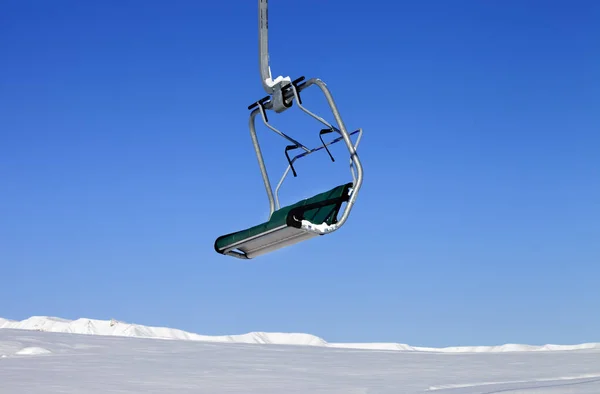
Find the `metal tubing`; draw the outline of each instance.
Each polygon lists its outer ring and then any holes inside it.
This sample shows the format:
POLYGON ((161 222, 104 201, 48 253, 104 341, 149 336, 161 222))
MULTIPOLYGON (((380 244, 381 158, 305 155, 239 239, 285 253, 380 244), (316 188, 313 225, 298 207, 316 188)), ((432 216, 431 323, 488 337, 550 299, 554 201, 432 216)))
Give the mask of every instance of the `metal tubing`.
POLYGON ((306 82, 306 85, 316 84, 323 92, 327 100, 341 132, 357 172, 356 181, 346 207, 339 221, 331 226, 328 232, 332 232, 337 230, 345 223, 348 218, 357 196, 363 181, 363 169, 355 148, 350 139, 344 123, 340 115, 334 100, 329 90, 324 82, 317 78, 313 78, 306 82))
POLYGON ((304 150, 308 152, 311 149, 309 149, 305 146, 299 142, 283 133, 272 126, 268 123, 264 109, 260 106, 259 105, 259 109, 261 113, 263 121, 267 127, 273 131, 304 150))
MULTIPOLYGON (((276 187, 275 194, 275 200, 277 209, 280 209, 280 205, 278 193, 281 186, 283 182, 287 176, 291 167, 289 164, 285 171, 278 184, 276 187)), ((292 161, 292 164, 295 159, 295 157, 292 161)))
POLYGON ((249 125, 250 132, 252 139, 253 145, 255 149, 264 184, 268 196, 270 208, 269 218, 275 210, 275 203, 272 189, 260 147, 257 137, 255 127, 255 118, 260 110, 255 108, 250 114, 249 125))
POLYGON ((313 113, 304 107, 300 102, 300 101, 296 87, 292 84, 291 87, 295 97, 297 106, 303 111, 309 115, 316 119, 325 125, 329 128, 331 128, 335 129, 331 124, 321 117, 313 113))
POLYGON ((273 94, 274 89, 267 84, 266 80, 271 78, 271 73, 269 63, 268 36, 268 0, 258 0, 259 6, 259 11, 258 15, 259 21, 259 63, 261 78, 261 82, 264 89, 268 94, 273 94))
MULTIPOLYGON (((351 157, 350 162, 350 163, 349 163, 353 179, 353 184, 356 184, 357 180, 356 172, 353 165, 353 161, 351 157)), ((354 149, 356 150, 360 142, 362 135, 362 128, 361 128, 356 142, 354 145, 354 149)))

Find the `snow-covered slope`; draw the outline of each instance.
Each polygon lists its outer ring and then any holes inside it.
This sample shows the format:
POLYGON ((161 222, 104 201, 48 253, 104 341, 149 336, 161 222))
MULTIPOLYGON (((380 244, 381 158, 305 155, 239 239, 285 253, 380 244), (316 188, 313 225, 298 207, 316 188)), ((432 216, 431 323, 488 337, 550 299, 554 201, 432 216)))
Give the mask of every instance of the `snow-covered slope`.
POLYGON ((393 351, 358 351, 320 346, 303 346, 243 345, 196 341, 140 339, 98 335, 78 335, 50 332, 0 329, 0 393, 55 394, 74 393, 97 394, 139 394, 160 393, 195 394, 201 393, 222 394, 428 394, 481 394, 485 393, 532 394, 600 394, 600 349, 579 351, 550 352, 460 353, 429 353, 393 351))
POLYGON ((155 327, 126 323, 115 320, 101 320, 82 318, 75 320, 70 320, 54 317, 34 316, 21 321, 13 321, 0 318, 0 328, 8 328, 52 332, 97 335, 133 337, 214 342, 223 342, 259 344, 312 345, 323 346, 327 343, 320 338, 309 334, 281 333, 270 333, 254 332, 240 335, 212 336, 201 335, 172 328, 160 327, 155 327))
POLYGON ((201 335, 173 328, 155 327, 126 323, 115 320, 101 320, 82 318, 75 320, 69 320, 55 317, 39 316, 34 316, 21 321, 14 321, 0 318, 0 328, 31 330, 61 333, 148 338, 226 343, 267 344, 316 346, 334 348, 415 352, 436 352, 461 353, 535 351, 557 351, 591 349, 600 349, 600 343, 587 343, 575 345, 554 345, 550 344, 539 346, 512 344, 508 344, 497 346, 472 346, 437 348, 411 346, 406 344, 394 343, 330 343, 319 337, 310 334, 298 333, 253 332, 239 335, 213 336, 201 335))

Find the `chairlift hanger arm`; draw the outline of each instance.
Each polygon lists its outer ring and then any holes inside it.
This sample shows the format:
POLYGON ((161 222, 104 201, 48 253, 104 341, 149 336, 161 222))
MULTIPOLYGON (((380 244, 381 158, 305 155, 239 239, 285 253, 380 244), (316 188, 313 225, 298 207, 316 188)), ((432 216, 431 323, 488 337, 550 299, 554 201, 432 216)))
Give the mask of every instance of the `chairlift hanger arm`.
POLYGON ((268 0, 259 0, 259 12, 258 16, 259 20, 259 63, 261 78, 261 82, 265 91, 269 94, 273 93, 273 87, 266 82, 271 79, 271 73, 269 64, 268 35, 268 0))
POLYGON ((275 93, 277 89, 277 85, 286 84, 290 82, 290 78, 281 76, 273 79, 271 74, 268 38, 269 29, 268 16, 268 0, 258 0, 259 11, 258 15, 259 35, 259 63, 261 79, 261 82, 265 91, 269 94, 275 93))

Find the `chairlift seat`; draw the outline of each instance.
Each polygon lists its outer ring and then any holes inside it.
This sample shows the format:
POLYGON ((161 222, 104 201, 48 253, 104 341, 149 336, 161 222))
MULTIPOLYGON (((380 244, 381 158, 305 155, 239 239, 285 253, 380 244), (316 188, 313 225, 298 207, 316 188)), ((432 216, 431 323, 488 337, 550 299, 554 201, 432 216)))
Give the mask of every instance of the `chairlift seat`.
POLYGON ((314 230, 309 226, 303 226, 303 220, 317 226, 324 224, 331 225, 337 222, 337 216, 343 203, 348 201, 353 182, 350 182, 336 187, 327 191, 274 211, 268 221, 244 230, 220 236, 216 240, 214 246, 218 253, 249 259, 323 234, 320 230, 314 230))

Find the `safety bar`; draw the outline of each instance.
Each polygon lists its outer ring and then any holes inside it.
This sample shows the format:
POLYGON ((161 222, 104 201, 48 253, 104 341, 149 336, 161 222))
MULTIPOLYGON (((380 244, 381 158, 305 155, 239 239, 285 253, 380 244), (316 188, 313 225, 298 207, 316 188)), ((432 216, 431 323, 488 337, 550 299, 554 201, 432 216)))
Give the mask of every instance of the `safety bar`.
MULTIPOLYGON (((339 137, 328 143, 313 149, 308 152, 304 152, 297 155, 290 160, 289 161, 290 163, 285 171, 276 187, 275 192, 275 199, 276 209, 280 209, 279 195, 279 191, 290 170, 294 171, 293 164, 296 160, 323 149, 328 149, 325 147, 331 145, 343 140, 343 137, 339 137)), ((357 141, 354 145, 355 149, 356 149, 360 141, 362 134, 362 129, 357 129, 348 135, 352 135, 359 134, 357 141)), ((356 183, 356 174, 352 170, 353 183, 356 183)), ((351 161, 351 167, 352 165, 352 159, 351 161)))

